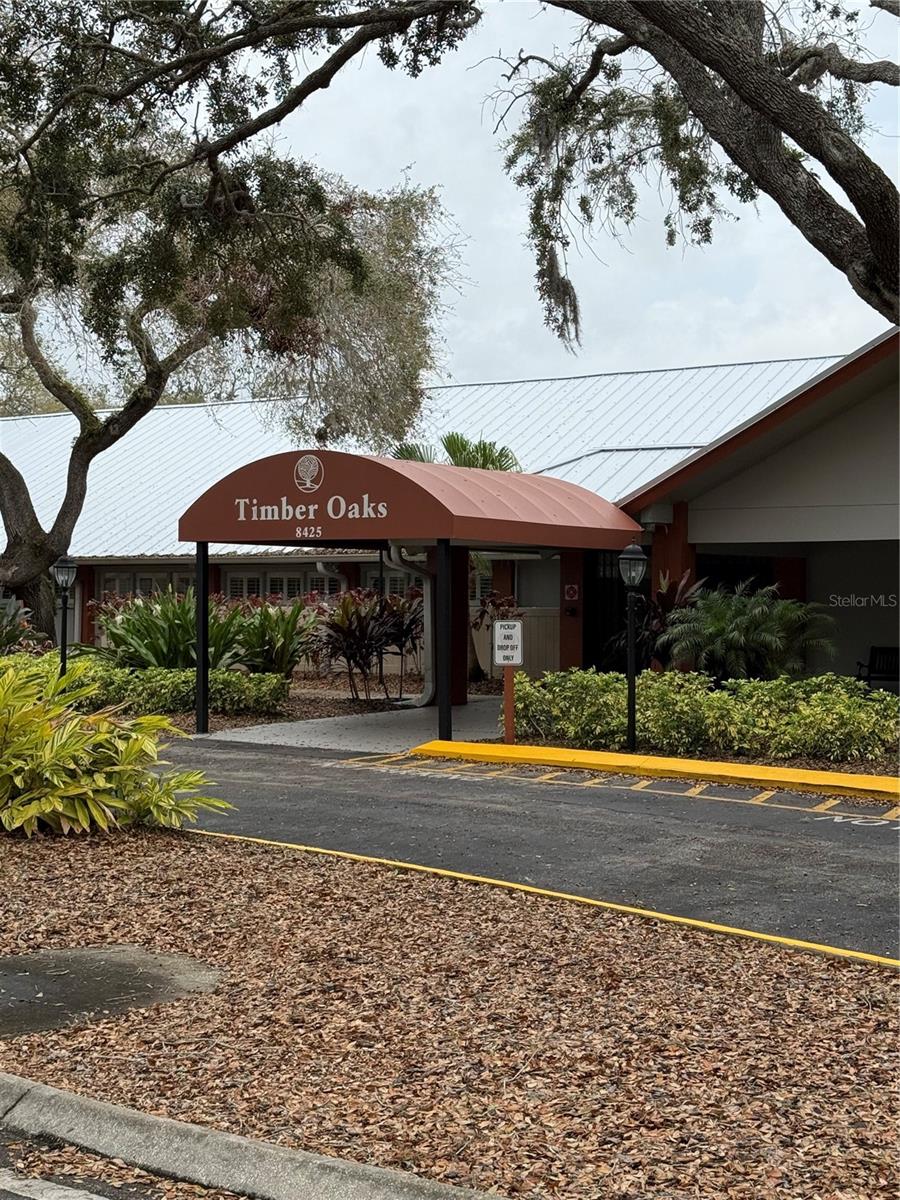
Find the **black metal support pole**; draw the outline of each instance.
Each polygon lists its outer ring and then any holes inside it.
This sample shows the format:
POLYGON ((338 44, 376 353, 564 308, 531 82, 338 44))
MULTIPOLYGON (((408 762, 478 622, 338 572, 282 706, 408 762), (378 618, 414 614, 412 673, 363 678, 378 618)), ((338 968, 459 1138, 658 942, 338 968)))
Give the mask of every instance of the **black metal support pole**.
POLYGON ((636 651, 635 620, 636 590, 628 587, 626 601, 627 609, 627 749, 632 753, 636 748, 636 651))
POLYGON ((196 545, 196 581, 195 585, 197 634, 196 639, 196 733, 201 734, 208 733, 209 685, 209 576, 208 543, 199 541, 196 545))
POLYGON ((60 649, 60 675, 65 674, 67 667, 68 616, 68 589, 61 589, 61 626, 60 649))
POLYGON ((452 603, 451 592, 451 547, 448 539, 439 539, 437 544, 436 617, 435 627, 436 647, 436 679, 438 707, 438 737, 442 740, 452 740, 451 671, 452 667, 451 622, 452 603))

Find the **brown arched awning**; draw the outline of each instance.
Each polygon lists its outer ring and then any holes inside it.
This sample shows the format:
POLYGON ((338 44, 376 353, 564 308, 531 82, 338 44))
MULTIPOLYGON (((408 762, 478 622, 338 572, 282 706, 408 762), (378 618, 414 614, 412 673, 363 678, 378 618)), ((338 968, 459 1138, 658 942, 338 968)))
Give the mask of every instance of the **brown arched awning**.
POLYGON ((227 543, 328 545, 398 542, 422 545, 445 539, 461 545, 506 547, 517 546, 618 550, 640 534, 640 525, 614 505, 582 487, 549 476, 480 470, 314 449, 274 455, 246 465, 217 482, 191 505, 178 522, 181 541, 227 543))

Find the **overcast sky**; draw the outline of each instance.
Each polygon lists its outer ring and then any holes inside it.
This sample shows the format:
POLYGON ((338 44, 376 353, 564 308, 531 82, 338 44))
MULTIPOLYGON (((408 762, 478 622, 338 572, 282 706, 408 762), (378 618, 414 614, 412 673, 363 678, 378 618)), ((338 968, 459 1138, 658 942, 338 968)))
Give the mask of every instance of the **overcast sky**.
MULTIPOLYGON (((570 354, 543 325, 541 308, 533 289, 533 261, 526 240, 526 201, 505 175, 490 104, 483 103, 498 81, 501 64, 483 60, 499 53, 515 55, 521 47, 546 54, 555 45, 567 45, 571 18, 527 0, 487 3, 485 19, 455 53, 417 79, 385 70, 374 55, 340 75, 327 92, 317 94, 283 126, 280 145, 368 189, 390 188, 406 174, 414 183, 439 186, 445 204, 465 236, 464 271, 469 280, 446 322, 447 382, 513 379, 848 352, 888 327, 883 319, 854 295, 845 279, 805 242, 768 199, 739 209, 740 221, 719 223, 710 247, 666 248, 659 203, 648 204, 624 247, 601 235, 593 243, 600 260, 586 255, 571 264, 582 306, 583 346, 577 355, 570 354)), ((870 152, 892 175, 896 175, 897 129, 895 98, 884 93, 870 109, 879 131, 869 141, 870 152)), ((897 20, 884 13, 875 15, 868 41, 878 56, 895 56, 897 20)))

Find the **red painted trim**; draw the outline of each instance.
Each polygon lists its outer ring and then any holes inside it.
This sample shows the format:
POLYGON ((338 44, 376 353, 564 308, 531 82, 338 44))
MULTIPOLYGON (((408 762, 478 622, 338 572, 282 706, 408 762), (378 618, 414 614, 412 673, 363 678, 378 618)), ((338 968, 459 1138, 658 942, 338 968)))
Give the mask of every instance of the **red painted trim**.
POLYGON ((658 590, 661 575, 667 574, 672 583, 676 584, 688 570, 695 578, 696 572, 696 549, 688 540, 688 505, 685 501, 673 504, 673 519, 670 526, 658 525, 654 531, 651 548, 651 589, 654 596, 658 590))
POLYGON ((79 640, 83 643, 94 643, 96 634, 94 617, 90 607, 90 601, 96 598, 96 573, 93 566, 85 565, 79 565, 76 572, 76 582, 81 588, 80 594, 81 606, 79 640))
POLYGON ((514 594, 514 562, 510 560, 492 560, 492 590, 498 592, 503 596, 508 596, 514 594))
POLYGON ((727 439, 672 473, 622 506, 625 512, 635 516, 644 508, 670 494, 673 490, 733 453, 811 406, 835 390, 889 357, 897 356, 900 333, 896 332, 892 336, 874 346, 868 351, 837 369, 830 375, 727 439))

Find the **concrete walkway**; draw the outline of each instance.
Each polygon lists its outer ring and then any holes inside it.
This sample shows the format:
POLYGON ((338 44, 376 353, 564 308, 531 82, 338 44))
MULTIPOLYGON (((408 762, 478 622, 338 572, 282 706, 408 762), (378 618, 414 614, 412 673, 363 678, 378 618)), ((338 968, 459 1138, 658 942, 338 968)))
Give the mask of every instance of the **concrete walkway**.
MULTIPOLYGON (((290 722, 281 722, 226 730, 208 735, 210 739, 258 744, 372 753, 400 753, 437 737, 437 707, 401 708, 394 711, 290 722)), ((453 707, 453 737, 476 741, 498 736, 501 699, 496 696, 473 696, 467 705, 453 707)))

